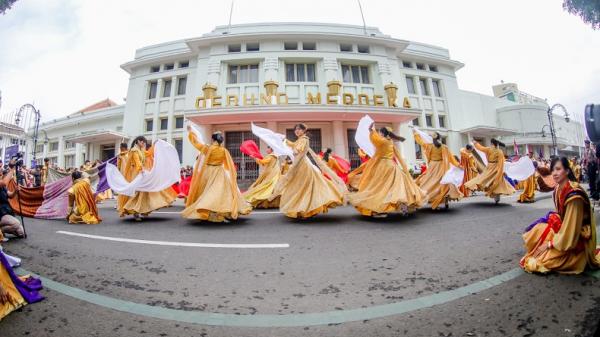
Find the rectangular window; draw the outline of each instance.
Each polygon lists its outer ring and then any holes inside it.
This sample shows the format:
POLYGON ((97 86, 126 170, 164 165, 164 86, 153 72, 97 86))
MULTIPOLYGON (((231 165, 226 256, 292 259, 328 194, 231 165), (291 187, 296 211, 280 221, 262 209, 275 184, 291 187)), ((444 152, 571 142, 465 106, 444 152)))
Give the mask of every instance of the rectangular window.
POLYGON ((164 80, 163 83, 164 83, 163 88, 163 93, 162 97, 170 97, 171 93, 172 81, 170 80, 164 80))
POLYGON ((416 65, 417 69, 421 70, 425 70, 425 65, 420 63, 417 63, 416 65))
POLYGON ((407 75, 406 80, 407 90, 409 94, 414 94, 416 93, 415 90, 414 78, 412 77, 408 77, 407 75))
POLYGON ((415 142, 415 151, 416 159, 423 159, 423 155, 421 147, 418 143, 415 142))
POLYGON ((433 80, 432 83, 434 95, 437 97, 442 97, 439 80, 433 80))
POLYGON ((188 68, 189 66, 189 61, 181 61, 179 64, 179 68, 188 68))
POLYGON ((168 128, 168 119, 166 118, 161 118, 160 121, 160 130, 167 130, 168 128))
POLYGON ((75 143, 73 142, 66 141, 65 144, 65 149, 71 149, 75 147, 75 143))
POLYGON ((160 71, 160 66, 153 66, 150 68, 150 72, 152 73, 155 73, 160 71))
POLYGON ((146 132, 152 132, 153 130, 153 121, 152 119, 148 119, 145 121, 146 125, 146 132))
POLYGON ((18 139, 14 138, 11 138, 11 145, 17 145, 18 143, 18 139))
POLYGON ((148 97, 148 99, 152 99, 156 98, 157 91, 157 87, 158 83, 155 81, 154 81, 150 82, 148 97))
POLYGON ((364 53, 368 54, 370 51, 370 49, 368 45, 357 45, 358 54, 359 53, 364 53))
POLYGON ((314 42, 303 42, 302 45, 302 49, 305 50, 316 50, 316 43, 314 42))
POLYGON ((352 52, 353 49, 353 45, 351 44, 340 44, 340 51, 343 52, 352 52))
POLYGON ((164 66, 164 70, 170 70, 174 69, 174 64, 172 63, 168 64, 165 64, 164 66))
POLYGON ((402 62, 404 68, 412 68, 412 66, 411 62, 405 61, 402 62))
POLYGON ((368 66, 343 65, 342 66, 342 77, 344 82, 351 83, 358 83, 369 84, 371 83, 368 66))
POLYGON ((438 67, 433 65, 429 65, 429 70, 433 72, 438 72, 438 67))
POLYGON ((433 127, 433 120, 432 115, 426 115, 426 126, 429 127, 433 127))
POLYGON ((259 51, 260 49, 260 44, 257 42, 253 42, 255 43, 246 43, 246 51, 250 52, 259 51))
POLYGON ((180 77, 179 79, 178 77, 177 94, 178 95, 185 95, 186 93, 187 77, 180 77))
POLYGON ((36 152, 39 153, 43 152, 43 144, 40 144, 36 145, 36 152))
POLYGON ((254 83, 258 82, 258 64, 252 64, 250 65, 229 65, 229 75, 228 82, 229 84, 244 83, 254 83))
POLYGON ((182 117, 175 117, 175 128, 180 129, 182 129, 184 126, 184 117, 180 116, 182 117))
POLYGON ((75 166, 75 156, 73 155, 66 155, 65 157, 64 155, 65 168, 71 168, 75 166))
POLYGON ((292 64, 288 63, 286 66, 286 82, 312 82, 316 81, 315 68, 314 64, 301 64, 303 63, 296 64, 292 64))
POLYGON ((438 116, 439 126, 441 128, 446 128, 445 117, 446 116, 438 116))
POLYGON ((174 144, 173 144, 178 154, 180 164, 182 161, 183 143, 182 139, 175 139, 173 140, 174 144))
POLYGON ((50 151, 58 151, 58 147, 59 143, 57 142, 53 142, 48 145, 50 145, 49 148, 50 146, 50 151))
POLYGON ((419 118, 416 118, 412 120, 412 124, 415 126, 420 126, 420 123, 419 118))
POLYGON ((241 52, 241 44, 230 44, 232 45, 228 45, 228 52, 230 53, 234 53, 241 52))
POLYGON ((297 50, 298 48, 298 42, 284 42, 284 50, 297 50))
POLYGON ((428 87, 425 79, 420 79, 419 82, 420 83, 421 95, 428 96, 430 96, 429 89, 428 87))

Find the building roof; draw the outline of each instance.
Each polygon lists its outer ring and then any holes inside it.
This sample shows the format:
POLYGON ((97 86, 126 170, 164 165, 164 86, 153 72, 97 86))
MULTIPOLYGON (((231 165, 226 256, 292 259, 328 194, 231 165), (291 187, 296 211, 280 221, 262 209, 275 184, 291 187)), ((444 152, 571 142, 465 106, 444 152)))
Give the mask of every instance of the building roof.
POLYGON ((115 106, 118 104, 108 98, 107 98, 103 100, 95 103, 76 112, 71 115, 94 111, 98 110, 115 106))

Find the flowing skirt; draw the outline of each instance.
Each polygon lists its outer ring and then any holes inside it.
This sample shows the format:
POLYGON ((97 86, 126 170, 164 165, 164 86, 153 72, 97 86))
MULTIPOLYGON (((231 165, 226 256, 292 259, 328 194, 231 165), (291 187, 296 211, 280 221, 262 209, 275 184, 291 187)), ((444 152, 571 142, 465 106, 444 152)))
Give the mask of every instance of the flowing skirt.
POLYGON ((498 163, 488 163, 488 165, 483 173, 471 180, 465 183, 465 187, 471 190, 477 190, 484 191, 488 197, 494 197, 498 195, 512 195, 515 191, 515 190, 502 175, 499 179, 502 180, 497 183, 496 180, 497 172, 501 169, 498 163))
POLYGON ((429 161, 426 172, 418 177, 416 180, 417 185, 426 192, 426 199, 429 200, 432 209, 437 209, 441 203, 445 202, 446 199, 454 201, 461 199, 463 195, 454 184, 449 184, 441 185, 440 182, 446 173, 443 167, 444 166, 442 161, 429 161))
POLYGON ((128 199, 124 205, 121 216, 128 214, 141 214, 146 215, 158 209, 170 206, 174 202, 177 197, 177 193, 170 187, 162 191, 156 192, 136 192, 135 196, 128 199))
POLYGON ((296 171, 293 176, 288 180, 281 193, 280 200, 280 209, 287 217, 296 218, 308 218, 316 215, 320 213, 326 213, 329 208, 334 208, 343 204, 343 195, 336 189, 334 184, 329 180, 317 169, 313 165, 306 156, 298 161, 296 171))
POLYGON ((419 188, 410 175, 402 170, 392 159, 379 159, 371 169, 371 176, 368 181, 362 183, 361 189, 357 192, 350 195, 349 198, 350 203, 363 215, 370 216, 377 214, 383 214, 395 212, 403 208, 409 212, 423 205, 426 200, 425 192, 419 188))
POLYGON ((279 197, 271 201, 269 199, 273 193, 276 184, 280 177, 279 171, 278 173, 277 168, 270 168, 265 170, 243 195, 246 201, 254 208, 279 208, 279 197))
POLYGON ((34 303, 42 300, 44 298, 38 292, 42 287, 40 280, 30 277, 18 277, 14 272, 3 252, 0 252, 0 283, 9 296, 11 300, 0 305, 0 320, 11 312, 24 306, 28 303, 34 303))
POLYGON ((251 209, 250 205, 246 202, 237 186, 231 186, 231 181, 222 165, 215 166, 211 165, 206 165, 198 183, 205 187, 196 200, 182 211, 182 217, 190 219, 206 220, 213 222, 222 222, 228 219, 237 219, 238 215, 250 214, 251 209), (233 204, 237 198, 237 205, 233 204), (237 194, 235 199, 233 193, 237 194))
POLYGON ((531 203, 535 201, 536 179, 535 174, 528 178, 524 181, 523 182, 523 191, 521 195, 519 197, 518 201, 524 203, 531 203))

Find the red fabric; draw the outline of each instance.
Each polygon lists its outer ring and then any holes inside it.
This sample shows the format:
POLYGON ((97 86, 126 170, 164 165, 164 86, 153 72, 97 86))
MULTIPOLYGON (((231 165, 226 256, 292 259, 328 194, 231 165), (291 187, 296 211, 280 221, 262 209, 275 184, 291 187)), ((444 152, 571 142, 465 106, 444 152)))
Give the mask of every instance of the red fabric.
POLYGON ((425 164, 421 164, 421 174, 425 173, 427 169, 427 166, 425 164))
POLYGON ((245 140, 240 146, 240 151, 245 154, 253 158, 258 159, 263 159, 263 157, 261 153, 260 152, 258 145, 252 140, 245 140))
POLYGON ((178 189, 178 196, 181 198, 186 197, 189 193, 191 181, 192 177, 190 176, 188 177, 182 178, 179 184, 178 189))
MULTIPOLYGON (((334 154, 331 154, 330 157, 334 159, 338 164, 343 171, 334 170, 338 176, 339 177, 347 184, 348 182, 348 173, 351 169, 351 164, 345 159, 334 154)), ((324 157, 324 153, 322 151, 318 154, 322 158, 324 157)), ((331 179, 327 174, 324 174, 326 178, 331 179)))

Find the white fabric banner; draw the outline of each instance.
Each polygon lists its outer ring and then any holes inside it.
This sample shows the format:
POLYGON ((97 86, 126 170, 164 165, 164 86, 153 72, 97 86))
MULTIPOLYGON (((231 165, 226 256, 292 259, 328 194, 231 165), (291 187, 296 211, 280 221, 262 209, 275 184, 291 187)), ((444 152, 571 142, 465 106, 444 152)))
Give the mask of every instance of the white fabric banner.
POLYGON ((516 162, 505 162, 504 167, 504 171, 507 176, 512 179, 517 181, 521 181, 525 180, 535 173, 535 168, 532 160, 527 156, 523 156, 516 162))
POLYGON ((463 183, 464 174, 464 170, 460 168, 450 164, 450 168, 441 179, 440 184, 444 185, 447 184, 452 184, 458 187, 463 183))
POLYGON ((420 129, 415 126, 413 126, 413 130, 418 134, 425 143, 431 144, 433 143, 433 139, 432 136, 431 136, 425 132, 421 131, 420 129))
POLYGON ((112 190, 117 193, 129 196, 134 196, 136 192, 157 192, 165 189, 180 181, 180 163, 177 151, 172 145, 162 140, 158 140, 154 145, 154 165, 150 171, 142 171, 133 181, 128 182, 115 165, 107 163, 106 168, 106 173, 107 181, 112 190))
POLYGON ((291 148, 285 144, 285 136, 274 132, 271 130, 257 126, 253 122, 251 125, 252 133, 258 137, 273 149, 274 154, 278 156, 289 156, 293 161, 294 157, 293 152, 291 148))
POLYGON ((366 153, 371 157, 373 157, 375 153, 375 149, 374 145, 370 142, 370 132, 369 127, 374 121, 370 116, 366 115, 361 118, 358 124, 355 135, 355 140, 358 146, 366 153))

